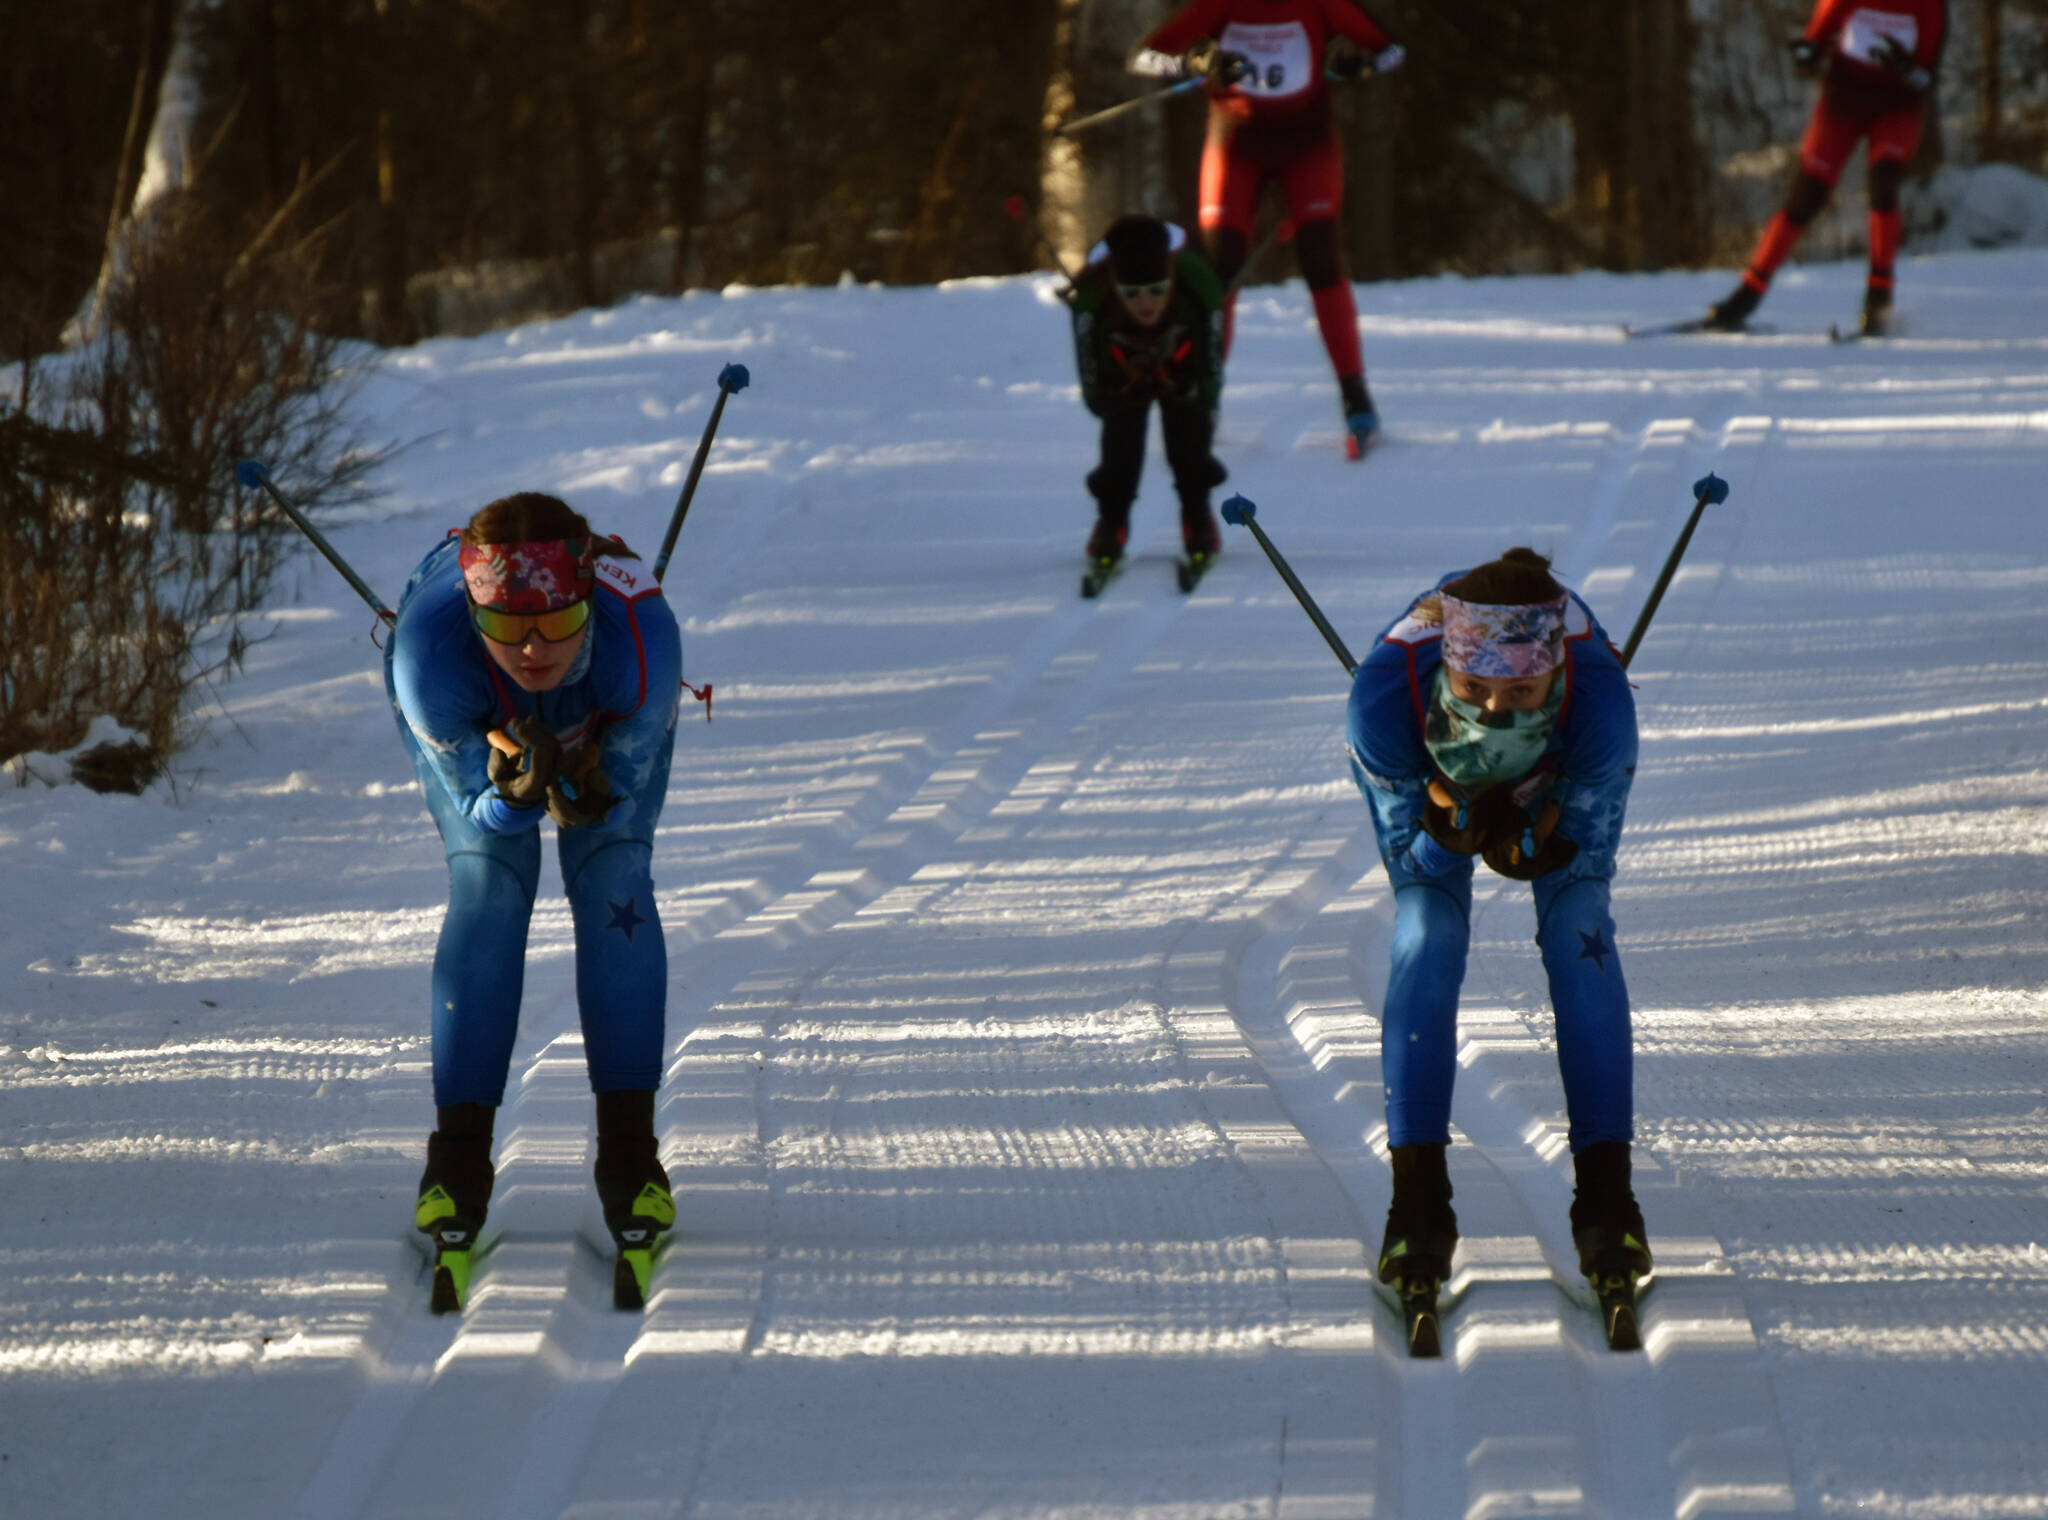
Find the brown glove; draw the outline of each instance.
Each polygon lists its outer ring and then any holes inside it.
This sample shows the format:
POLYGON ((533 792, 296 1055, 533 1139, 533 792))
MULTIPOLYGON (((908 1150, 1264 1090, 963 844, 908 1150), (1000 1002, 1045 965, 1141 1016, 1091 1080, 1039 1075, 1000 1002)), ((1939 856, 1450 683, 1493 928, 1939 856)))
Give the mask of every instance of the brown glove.
POLYGON ((555 734, 535 715, 517 717, 503 730, 492 730, 487 736, 493 751, 486 766, 489 778, 502 798, 513 807, 528 808, 543 805, 562 761, 562 748, 555 734))
POLYGON ((1564 868, 1577 856, 1579 846, 1555 832, 1560 814, 1559 803, 1549 799, 1533 819, 1517 808, 1509 810, 1513 816, 1494 819, 1481 855, 1488 866, 1498 874, 1514 880, 1531 880, 1564 868))
POLYGON ((547 790, 546 798, 548 814, 562 830, 601 824, 617 800, 601 763, 600 747, 595 744, 580 744, 567 751, 557 777, 547 790))
POLYGON ((1484 849, 1490 828, 1497 815, 1496 787, 1487 787, 1476 793, 1462 795, 1440 776, 1428 782, 1428 799, 1421 822, 1424 830, 1442 846, 1453 853, 1468 856, 1478 854, 1484 849))

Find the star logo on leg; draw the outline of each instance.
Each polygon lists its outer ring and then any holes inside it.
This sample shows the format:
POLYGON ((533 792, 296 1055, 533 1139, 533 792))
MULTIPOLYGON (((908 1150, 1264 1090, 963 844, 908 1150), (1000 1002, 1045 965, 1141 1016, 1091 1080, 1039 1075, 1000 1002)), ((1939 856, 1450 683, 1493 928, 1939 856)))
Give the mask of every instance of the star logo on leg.
POLYGON ((1578 959, 1593 959, 1598 969, 1605 971, 1605 957, 1614 953, 1613 947, 1604 940, 1604 931, 1597 929, 1590 934, 1583 931, 1578 931, 1582 946, 1578 959))
POLYGON ((647 921, 636 912, 633 899, 629 898, 625 903, 607 901, 612 915, 605 928, 621 930, 630 943, 636 928, 647 921))

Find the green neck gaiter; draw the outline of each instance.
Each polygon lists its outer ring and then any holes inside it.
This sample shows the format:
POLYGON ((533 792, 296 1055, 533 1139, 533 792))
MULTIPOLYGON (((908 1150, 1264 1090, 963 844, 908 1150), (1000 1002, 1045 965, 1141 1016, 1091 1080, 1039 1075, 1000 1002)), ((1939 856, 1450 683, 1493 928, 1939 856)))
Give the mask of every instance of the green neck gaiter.
POLYGON ((1566 691, 1566 679, 1560 674, 1541 708, 1523 712, 1490 713, 1451 694, 1441 665, 1436 674, 1426 714, 1423 742, 1435 765, 1449 780, 1469 790, 1521 778, 1538 763, 1547 748, 1566 691))

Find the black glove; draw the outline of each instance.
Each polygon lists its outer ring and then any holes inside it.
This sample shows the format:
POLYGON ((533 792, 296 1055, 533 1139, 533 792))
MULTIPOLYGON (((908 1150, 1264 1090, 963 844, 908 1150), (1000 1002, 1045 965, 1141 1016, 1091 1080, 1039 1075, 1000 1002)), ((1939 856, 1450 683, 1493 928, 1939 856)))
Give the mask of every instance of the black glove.
POLYGON ((1560 810, 1555 800, 1547 802, 1534 820, 1511 803, 1506 815, 1496 813, 1492 818, 1488 837, 1481 854, 1488 867, 1505 878, 1528 881, 1564 868, 1577 856, 1579 846, 1555 832, 1560 810))
POLYGON ((1873 48, 1874 59, 1916 93, 1925 93, 1932 81, 1930 73, 1915 62, 1914 54, 1893 36, 1881 36, 1873 48))
POLYGON ((1803 77, 1811 78, 1819 73, 1825 59, 1825 52, 1819 44, 1802 36, 1789 42, 1789 51, 1796 71, 1803 77))
POLYGON ((491 732, 492 750, 487 767, 489 778, 500 796, 512 807, 529 808, 544 805, 548 788, 558 774, 563 750, 554 733, 536 716, 524 716, 513 720, 506 729, 491 732))
POLYGON ((1342 39, 1332 45, 1325 59, 1324 76, 1333 81, 1348 82, 1373 72, 1371 59, 1363 50, 1342 39))
POLYGON ((596 745, 579 745, 569 751, 556 778, 547 788, 546 803, 549 817, 562 829, 589 827, 602 823, 617 800, 606 773, 602 768, 600 751, 596 745))
POLYGON ((1205 77, 1213 84, 1226 86, 1234 84, 1250 72, 1250 61, 1240 53, 1221 49, 1214 39, 1205 39, 1190 47, 1182 56, 1182 65, 1188 77, 1205 77))

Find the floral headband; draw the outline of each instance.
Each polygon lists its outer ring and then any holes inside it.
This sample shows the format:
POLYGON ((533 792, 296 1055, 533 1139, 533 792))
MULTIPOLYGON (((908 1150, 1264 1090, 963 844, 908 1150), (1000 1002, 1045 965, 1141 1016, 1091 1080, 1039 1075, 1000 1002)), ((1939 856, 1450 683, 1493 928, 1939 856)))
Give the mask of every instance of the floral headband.
POLYGON ((1467 675, 1500 678, 1540 676, 1562 663, 1567 597, 1537 604, 1505 605, 1469 603, 1444 593, 1441 598, 1443 614, 1443 661, 1449 668, 1467 675))
POLYGON ((518 614, 550 612, 590 596, 594 587, 594 557, 590 540, 558 539, 499 544, 463 545, 459 552, 459 561, 469 596, 478 605, 518 614))

